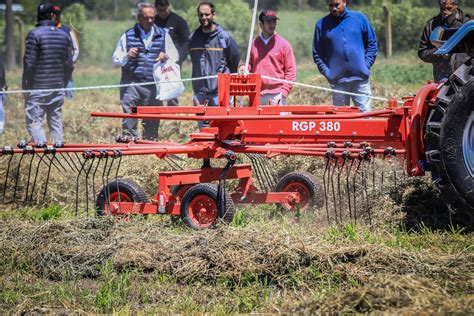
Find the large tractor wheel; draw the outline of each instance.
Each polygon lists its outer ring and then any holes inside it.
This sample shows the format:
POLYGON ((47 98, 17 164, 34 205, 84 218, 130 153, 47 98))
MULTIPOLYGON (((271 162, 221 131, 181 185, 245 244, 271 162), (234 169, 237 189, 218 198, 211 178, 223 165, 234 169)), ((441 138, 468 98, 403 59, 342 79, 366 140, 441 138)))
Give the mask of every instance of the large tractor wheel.
POLYGON ((297 203, 286 202, 279 205, 280 210, 285 211, 294 211, 298 210, 305 211, 317 207, 322 207, 324 204, 324 198, 322 194, 320 181, 313 175, 307 172, 291 172, 282 177, 276 185, 276 192, 298 192, 300 196, 300 201, 297 203))
POLYGON ((111 212, 109 209, 109 202, 135 202, 144 203, 148 201, 147 195, 144 191, 138 184, 131 180, 125 179, 118 179, 109 183, 103 187, 99 194, 97 199, 96 204, 97 215, 101 216, 108 215, 122 215, 115 211, 111 212))
POLYGON ((229 224, 233 219, 235 212, 235 207, 231 197, 226 190, 225 197, 225 203, 224 210, 218 210, 218 194, 217 186, 209 184, 197 184, 186 191, 181 200, 181 216, 186 225, 197 230, 207 229, 213 227, 219 223, 229 224))
POLYGON ((457 69, 440 91, 434 108, 429 117, 427 124, 426 155, 428 160, 432 165, 432 177, 434 185, 438 188, 450 211, 453 222, 474 229, 474 70, 471 60, 457 69))

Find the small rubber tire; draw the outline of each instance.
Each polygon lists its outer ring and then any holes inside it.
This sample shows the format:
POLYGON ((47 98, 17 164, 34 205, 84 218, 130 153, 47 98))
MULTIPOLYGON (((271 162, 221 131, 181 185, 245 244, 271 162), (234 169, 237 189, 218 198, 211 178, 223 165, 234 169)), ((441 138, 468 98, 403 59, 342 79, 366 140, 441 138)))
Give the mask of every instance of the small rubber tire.
POLYGON ((216 185, 206 184, 197 184, 190 188, 183 196, 181 202, 181 216, 185 224, 193 229, 200 230, 212 228, 216 227, 219 223, 226 224, 231 223, 235 214, 235 206, 230 195, 226 190, 225 195, 225 201, 224 210, 219 210, 217 198, 218 190, 216 185))
POLYGON ((324 206, 324 196, 321 189, 322 187, 321 183, 312 173, 295 171, 287 174, 282 177, 277 184, 275 191, 278 192, 298 192, 301 198, 300 202, 296 204, 290 203, 280 203, 278 206, 281 211, 294 211, 298 210, 303 211, 310 210, 316 207, 319 208, 324 206))
POLYGON ((135 182, 131 180, 127 179, 118 179, 109 183, 102 188, 98 195, 96 202, 96 210, 98 216, 113 215, 129 215, 127 214, 120 214, 114 213, 110 214, 107 208, 107 203, 119 201, 119 196, 121 202, 133 202, 144 203, 148 201, 147 195, 143 189, 135 182))
MULTIPOLYGON (((467 162, 465 153, 466 149, 462 141, 466 139, 465 133, 469 133, 468 137, 471 144, 473 136, 472 126, 468 127, 467 124, 474 113, 474 69, 472 65, 472 61, 468 61, 453 73, 438 94, 434 109, 430 112, 426 127, 426 160, 431 163, 432 167, 431 173, 434 186, 440 191, 442 197, 449 209, 451 218, 454 223, 474 229, 474 179, 468 165, 472 165, 472 161, 467 162), (471 130, 466 131, 467 127, 471 130)), ((469 154, 467 159, 472 159, 469 154)))

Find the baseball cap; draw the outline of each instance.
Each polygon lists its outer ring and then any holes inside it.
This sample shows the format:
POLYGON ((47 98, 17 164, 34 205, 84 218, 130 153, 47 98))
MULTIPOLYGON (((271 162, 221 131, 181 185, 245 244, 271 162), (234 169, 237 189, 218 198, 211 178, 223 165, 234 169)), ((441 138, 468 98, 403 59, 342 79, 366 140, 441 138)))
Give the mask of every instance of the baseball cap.
MULTIPOLYGON (((440 5, 441 5, 447 2, 447 0, 438 0, 439 4, 440 5)), ((458 0, 454 0, 452 1, 454 4, 458 4, 458 0)))
POLYGON ((54 12, 54 8, 53 4, 49 3, 50 2, 45 2, 40 4, 37 9, 38 10, 38 14, 41 15, 49 14, 54 12))
POLYGON ((267 10, 265 10, 261 12, 259 16, 259 19, 261 22, 266 21, 270 21, 279 19, 275 11, 267 10))

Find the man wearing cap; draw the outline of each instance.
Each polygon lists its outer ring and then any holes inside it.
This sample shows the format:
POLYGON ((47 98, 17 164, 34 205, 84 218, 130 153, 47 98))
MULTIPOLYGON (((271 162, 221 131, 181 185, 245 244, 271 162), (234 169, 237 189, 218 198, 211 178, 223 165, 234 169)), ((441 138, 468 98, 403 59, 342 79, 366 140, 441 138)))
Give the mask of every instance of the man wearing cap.
MULTIPOLYGON (((74 66, 76 64, 79 56, 79 42, 77 37, 76 32, 66 25, 61 23, 61 7, 58 5, 54 5, 53 12, 54 16, 53 17, 55 24, 56 28, 66 33, 69 37, 71 42, 71 46, 73 51, 73 56, 72 58, 74 66)), ((67 85, 66 98, 71 99, 73 98, 72 91, 73 81, 72 83, 72 76, 67 85)))
POLYGON ((332 92, 333 104, 339 106, 350 105, 350 100, 364 112, 371 111, 370 69, 374 63, 378 52, 376 36, 374 30, 366 16, 359 12, 346 8, 346 0, 327 0, 329 11, 328 15, 318 20, 315 26, 313 45, 313 58, 320 72, 328 81, 333 90, 342 91, 357 94, 352 96, 348 94, 332 92))
POLYGON ((262 77, 261 98, 260 100, 262 105, 285 105, 287 97, 293 86, 290 82, 294 82, 296 78, 296 64, 293 50, 289 42, 280 35, 276 33, 276 27, 278 18, 276 12, 267 10, 263 10, 259 16, 259 25, 262 33, 253 40, 250 56, 249 65, 249 71, 270 77, 290 81, 284 83, 262 77))
POLYGON ((41 124, 46 114, 51 137, 54 143, 64 143, 62 119, 62 110, 64 99, 64 91, 43 91, 50 89, 64 89, 71 76, 73 66, 70 40, 68 35, 55 27, 54 16, 54 9, 52 3, 43 3, 38 6, 37 26, 27 34, 23 68, 22 89, 31 91, 25 94, 25 105, 26 127, 33 141, 39 144, 44 144, 48 141, 41 124))
MULTIPOLYGON (((130 113, 133 106, 162 106, 163 102, 156 99, 157 91, 155 84, 148 84, 154 82, 153 72, 155 63, 165 61, 169 59, 174 62, 178 60, 178 53, 169 34, 162 28, 155 25, 154 21, 156 13, 154 5, 144 2, 138 4, 138 13, 137 17, 138 21, 133 27, 125 31, 118 43, 112 57, 113 64, 121 67, 122 71, 121 84, 127 84, 134 83, 139 84, 124 88, 121 92, 121 102, 124 113, 130 113)), ((144 129, 142 138, 148 140, 156 140, 158 136, 159 120, 143 120, 142 123, 144 129)), ((137 125, 137 119, 127 118, 122 121, 123 133, 134 137, 138 137, 137 125)))
POLYGON ((444 55, 435 55, 434 53, 437 49, 430 41, 430 35, 435 28, 441 26, 449 28, 455 28, 460 26, 467 21, 473 18, 471 14, 463 12, 458 5, 458 0, 439 0, 440 13, 436 16, 427 21, 420 40, 418 52, 419 58, 425 62, 433 64, 433 76, 435 81, 438 82, 443 78, 447 78, 460 66, 470 58, 467 53, 456 53, 444 55))
MULTIPOLYGON (((218 24, 214 22, 216 15, 214 3, 209 2, 201 2, 197 8, 197 13, 200 25, 189 38, 189 47, 192 64, 192 77, 214 76, 220 73, 236 73, 240 60, 240 53, 239 48, 233 38, 218 24)), ((210 106, 218 106, 217 87, 217 78, 212 78, 193 81, 192 83, 194 94, 193 101, 194 105, 203 104, 207 101, 210 106)), ((200 122, 198 125, 203 126, 200 122)))
MULTIPOLYGON (((168 0, 156 0, 155 3, 157 14, 155 18, 155 24, 160 27, 166 29, 169 33, 177 49, 179 54, 179 58, 177 63, 181 68, 183 63, 186 59, 189 53, 188 42, 190 33, 188 24, 183 18, 174 12, 173 12, 170 4, 168 0)), ((168 105, 179 105, 178 98, 166 101, 168 105)))

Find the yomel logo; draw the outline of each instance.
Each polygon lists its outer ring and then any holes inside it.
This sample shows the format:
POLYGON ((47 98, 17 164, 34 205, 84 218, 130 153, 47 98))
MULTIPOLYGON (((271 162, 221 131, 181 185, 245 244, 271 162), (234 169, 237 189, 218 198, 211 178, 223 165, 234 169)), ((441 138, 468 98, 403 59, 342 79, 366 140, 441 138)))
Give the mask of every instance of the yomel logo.
POLYGON ((168 73, 173 72, 173 68, 171 66, 167 66, 169 67, 166 67, 161 70, 161 74, 164 74, 168 73))

